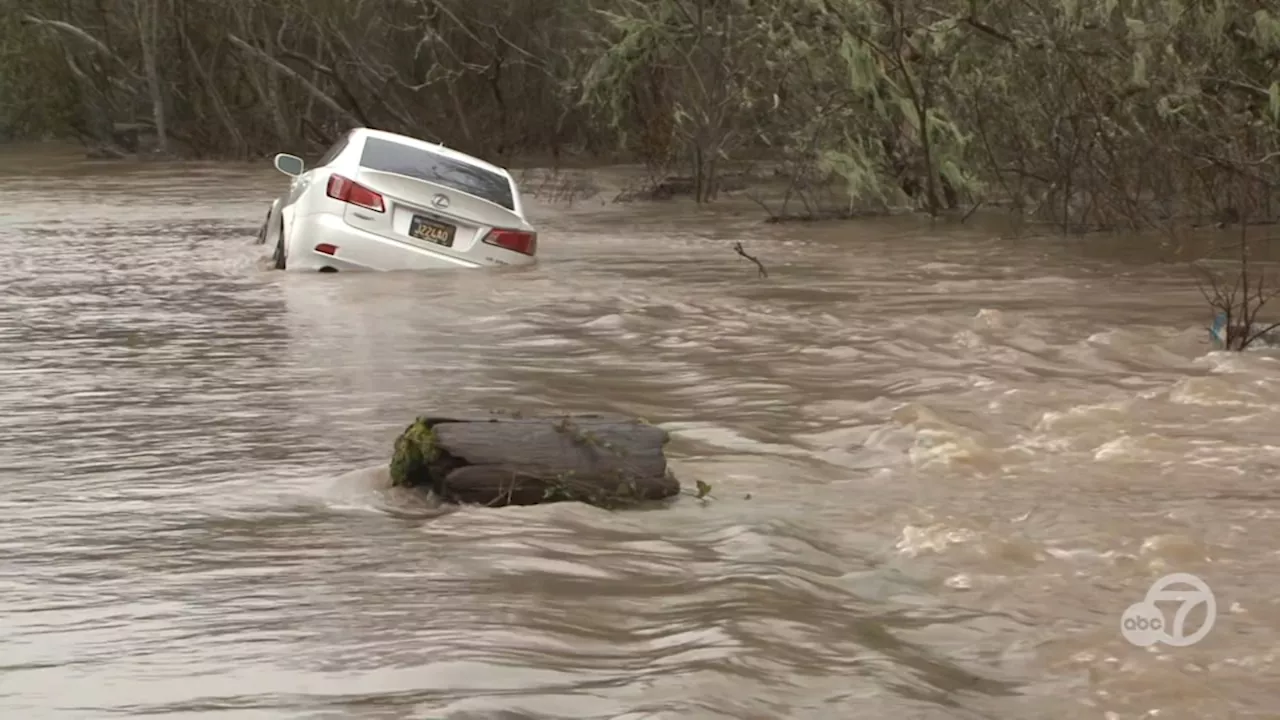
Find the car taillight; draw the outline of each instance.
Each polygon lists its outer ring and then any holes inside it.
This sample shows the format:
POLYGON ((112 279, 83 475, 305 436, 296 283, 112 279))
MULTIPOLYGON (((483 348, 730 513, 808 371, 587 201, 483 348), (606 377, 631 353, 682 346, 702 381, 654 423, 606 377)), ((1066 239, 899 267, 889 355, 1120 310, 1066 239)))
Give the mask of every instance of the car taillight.
POLYGON ((382 195, 367 188, 343 176, 335 174, 330 177, 327 187, 327 195, 332 198, 378 212, 384 212, 385 208, 382 195))
POLYGON ((531 256, 537 253, 537 234, 523 231, 503 229, 491 229, 482 241, 488 244, 504 248, 512 251, 531 256))

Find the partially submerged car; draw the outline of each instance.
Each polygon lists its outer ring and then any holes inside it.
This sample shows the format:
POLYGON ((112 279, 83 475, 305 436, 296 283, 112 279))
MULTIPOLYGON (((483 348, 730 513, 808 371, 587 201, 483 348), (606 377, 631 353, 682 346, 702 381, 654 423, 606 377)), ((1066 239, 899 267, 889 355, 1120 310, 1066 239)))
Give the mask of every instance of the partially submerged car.
POLYGON ((537 257, 537 231, 527 220, 517 184, 509 171, 463 153, 394 133, 358 127, 345 135, 309 170, 301 158, 283 152, 274 157, 275 168, 292 178, 288 191, 273 202, 259 235, 259 242, 274 246, 274 267, 282 270, 333 271, 462 268, 533 264, 537 257))

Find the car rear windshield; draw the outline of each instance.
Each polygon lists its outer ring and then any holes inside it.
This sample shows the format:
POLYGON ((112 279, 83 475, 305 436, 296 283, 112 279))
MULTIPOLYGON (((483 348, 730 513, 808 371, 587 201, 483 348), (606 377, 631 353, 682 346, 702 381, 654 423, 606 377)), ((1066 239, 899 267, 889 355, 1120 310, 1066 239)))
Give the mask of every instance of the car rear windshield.
POLYGON ((478 167, 433 153, 382 139, 368 138, 365 143, 360 162, 362 166, 373 170, 399 174, 443 185, 492 202, 510 210, 515 210, 510 184, 506 177, 478 167))

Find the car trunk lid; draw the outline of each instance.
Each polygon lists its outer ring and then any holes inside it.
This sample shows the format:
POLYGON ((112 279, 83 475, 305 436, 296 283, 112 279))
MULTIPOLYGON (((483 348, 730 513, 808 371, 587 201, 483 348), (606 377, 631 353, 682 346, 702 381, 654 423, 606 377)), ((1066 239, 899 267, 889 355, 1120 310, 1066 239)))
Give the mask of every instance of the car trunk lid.
POLYGON ((501 204, 515 205, 510 184, 505 176, 421 149, 371 137, 367 142, 354 182, 384 197, 384 211, 380 213, 357 205, 347 205, 344 218, 351 225, 390 239, 438 252, 465 255, 474 250, 492 227, 532 231, 531 226, 512 209, 501 204))

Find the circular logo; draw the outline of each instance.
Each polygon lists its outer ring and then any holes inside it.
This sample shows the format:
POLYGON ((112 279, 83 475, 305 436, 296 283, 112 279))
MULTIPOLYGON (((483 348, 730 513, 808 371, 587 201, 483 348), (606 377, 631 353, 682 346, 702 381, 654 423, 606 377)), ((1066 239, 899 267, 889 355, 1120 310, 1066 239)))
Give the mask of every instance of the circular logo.
POLYGON ((1148 647, 1160 642, 1175 647, 1187 647, 1200 641, 1210 632, 1216 620, 1216 599, 1208 585, 1197 576, 1186 573, 1174 573, 1160 578, 1151 586, 1142 602, 1136 603, 1127 608, 1121 618, 1121 631, 1126 640, 1139 647, 1148 647), (1206 614, 1202 625, 1193 633, 1186 634, 1185 622, 1190 612, 1202 603, 1205 607, 1206 614), (1170 625, 1156 602, 1181 602, 1170 625), (1169 589, 1174 585, 1189 585, 1191 590, 1169 589))
POLYGON ((442 209, 449 207, 450 203, 449 198, 442 194, 437 194, 432 199, 432 205, 437 208, 442 209))

